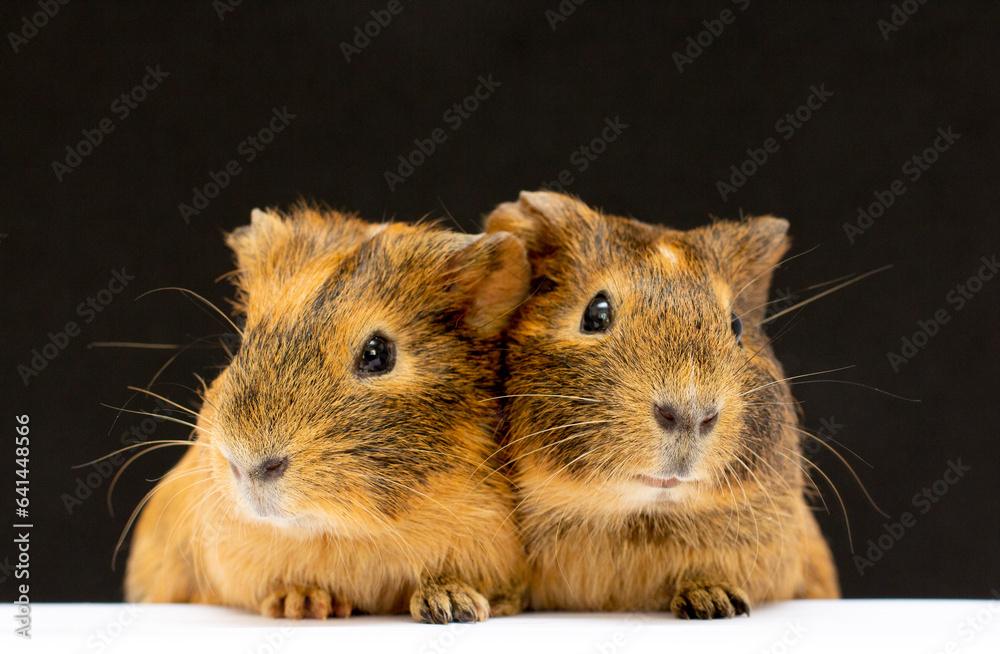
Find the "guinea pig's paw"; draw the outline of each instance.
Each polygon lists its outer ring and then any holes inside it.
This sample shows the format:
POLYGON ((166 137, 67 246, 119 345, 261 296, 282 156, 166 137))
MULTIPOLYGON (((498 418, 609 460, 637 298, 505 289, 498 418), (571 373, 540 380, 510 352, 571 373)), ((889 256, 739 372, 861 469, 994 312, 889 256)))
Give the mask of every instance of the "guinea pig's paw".
POLYGON ((410 612, 414 619, 427 623, 446 624, 452 622, 483 622, 490 616, 490 604, 486 597, 465 583, 452 579, 437 579, 423 582, 413 594, 410 601, 410 612))
POLYGON ((261 612, 265 617, 298 619, 307 618, 325 619, 331 615, 338 617, 347 617, 351 611, 351 607, 348 603, 338 600, 325 590, 317 587, 291 584, 279 587, 265 598, 261 605, 261 612))
POLYGON ((750 615, 750 601, 743 591, 727 584, 719 584, 707 582, 690 582, 680 585, 670 605, 671 611, 678 617, 684 619, 698 619, 731 618, 741 614, 750 615))
POLYGON ((526 588, 521 587, 491 598, 490 603, 491 609, 490 613, 491 617, 509 616, 518 614, 525 610, 527 603, 527 599, 526 588))

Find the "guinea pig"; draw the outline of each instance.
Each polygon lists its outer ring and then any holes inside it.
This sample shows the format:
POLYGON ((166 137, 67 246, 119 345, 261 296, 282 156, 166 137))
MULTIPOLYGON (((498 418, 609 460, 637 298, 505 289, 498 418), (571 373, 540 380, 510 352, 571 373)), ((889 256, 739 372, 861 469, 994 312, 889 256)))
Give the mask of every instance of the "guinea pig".
POLYGON ((289 618, 405 613, 424 623, 473 622, 522 610, 528 569, 513 519, 513 488, 496 469, 500 339, 509 314, 527 294, 531 271, 522 244, 512 234, 464 235, 426 224, 373 224, 352 216, 302 206, 289 214, 253 210, 251 225, 238 228, 226 237, 237 261, 237 312, 246 318, 238 351, 205 391, 192 444, 176 467, 153 489, 137 523, 125 578, 125 596, 129 602, 193 602, 226 605, 289 618))
POLYGON ((719 221, 686 232, 604 214, 569 196, 548 192, 522 192, 518 202, 499 205, 486 219, 488 234, 515 233, 524 243, 533 268, 532 292, 508 325, 505 365, 508 426, 504 446, 519 495, 518 512, 531 568, 530 605, 537 610, 671 611, 679 617, 707 619, 747 614, 752 606, 768 600, 839 597, 838 581, 831 554, 804 496, 808 486, 794 400, 762 326, 772 272, 788 248, 787 221, 766 215, 741 222, 719 221))

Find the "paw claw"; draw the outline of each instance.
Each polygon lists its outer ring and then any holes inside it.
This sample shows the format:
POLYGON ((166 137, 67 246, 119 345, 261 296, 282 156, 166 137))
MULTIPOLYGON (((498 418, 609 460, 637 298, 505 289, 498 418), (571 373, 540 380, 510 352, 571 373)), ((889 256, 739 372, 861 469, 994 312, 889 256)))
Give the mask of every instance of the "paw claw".
POLYGON ((333 598, 328 591, 311 585, 299 585, 291 584, 280 587, 267 596, 261 605, 261 612, 265 617, 278 618, 301 619, 306 618, 325 619, 329 616, 345 617, 350 614, 351 608, 350 604, 333 598))
POLYGON ((410 605, 411 615, 418 621, 437 624, 447 624, 451 622, 484 622, 490 615, 490 606, 488 600, 481 594, 466 584, 452 580, 423 583, 412 595, 410 605))
POLYGON ((724 584, 715 584, 704 582, 691 582, 679 587, 670 605, 671 611, 678 617, 684 619, 696 619, 731 618, 741 614, 749 615, 750 609, 749 601, 744 592, 737 588, 724 584))

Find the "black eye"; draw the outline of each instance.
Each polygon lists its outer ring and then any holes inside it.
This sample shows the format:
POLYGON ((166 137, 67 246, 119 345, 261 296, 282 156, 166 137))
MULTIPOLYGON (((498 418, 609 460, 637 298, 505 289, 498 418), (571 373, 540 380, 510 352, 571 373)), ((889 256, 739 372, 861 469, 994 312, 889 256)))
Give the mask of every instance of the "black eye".
POLYGON ((581 325, 582 331, 586 333, 593 333, 606 331, 611 324, 612 316, 611 306, 605 295, 602 293, 596 296, 589 304, 584 313, 581 325))
POLYGON ((374 335, 365 345, 359 357, 358 368, 359 374, 364 376, 385 374, 391 370, 395 360, 393 343, 380 335, 374 335))
POLYGON ((731 328, 735 336, 737 344, 740 343, 743 332, 743 325, 741 319, 735 313, 731 313, 731 328))

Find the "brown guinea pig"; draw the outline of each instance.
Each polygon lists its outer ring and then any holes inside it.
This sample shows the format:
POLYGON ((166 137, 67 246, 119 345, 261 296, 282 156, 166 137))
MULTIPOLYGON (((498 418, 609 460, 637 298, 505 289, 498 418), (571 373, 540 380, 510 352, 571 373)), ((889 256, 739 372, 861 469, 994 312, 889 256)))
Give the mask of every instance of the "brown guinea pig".
POLYGON ((806 480, 795 404, 762 326, 772 271, 789 245, 786 220, 763 216, 740 223, 723 221, 688 231, 676 231, 601 213, 564 194, 522 192, 519 202, 500 205, 487 219, 487 233, 511 232, 523 240, 533 267, 533 292, 509 324, 506 359, 509 430, 505 446, 520 495, 518 511, 532 567, 531 606, 538 610, 672 611, 682 618, 732 617, 763 601, 796 598, 834 598, 840 594, 832 557, 804 497, 806 480))
POLYGON ((289 215, 254 210, 251 223, 227 236, 238 263, 237 309, 246 318, 240 349, 205 393, 192 445, 178 465, 153 489, 136 528, 124 584, 128 602, 198 602, 242 607, 276 617, 346 616, 353 610, 365 613, 406 613, 423 622, 473 622, 523 609, 526 571, 523 550, 510 515, 514 507, 512 486, 495 469, 499 340, 508 315, 525 296, 531 271, 521 243, 509 234, 466 236, 428 225, 372 224, 354 217, 302 207, 289 215))

